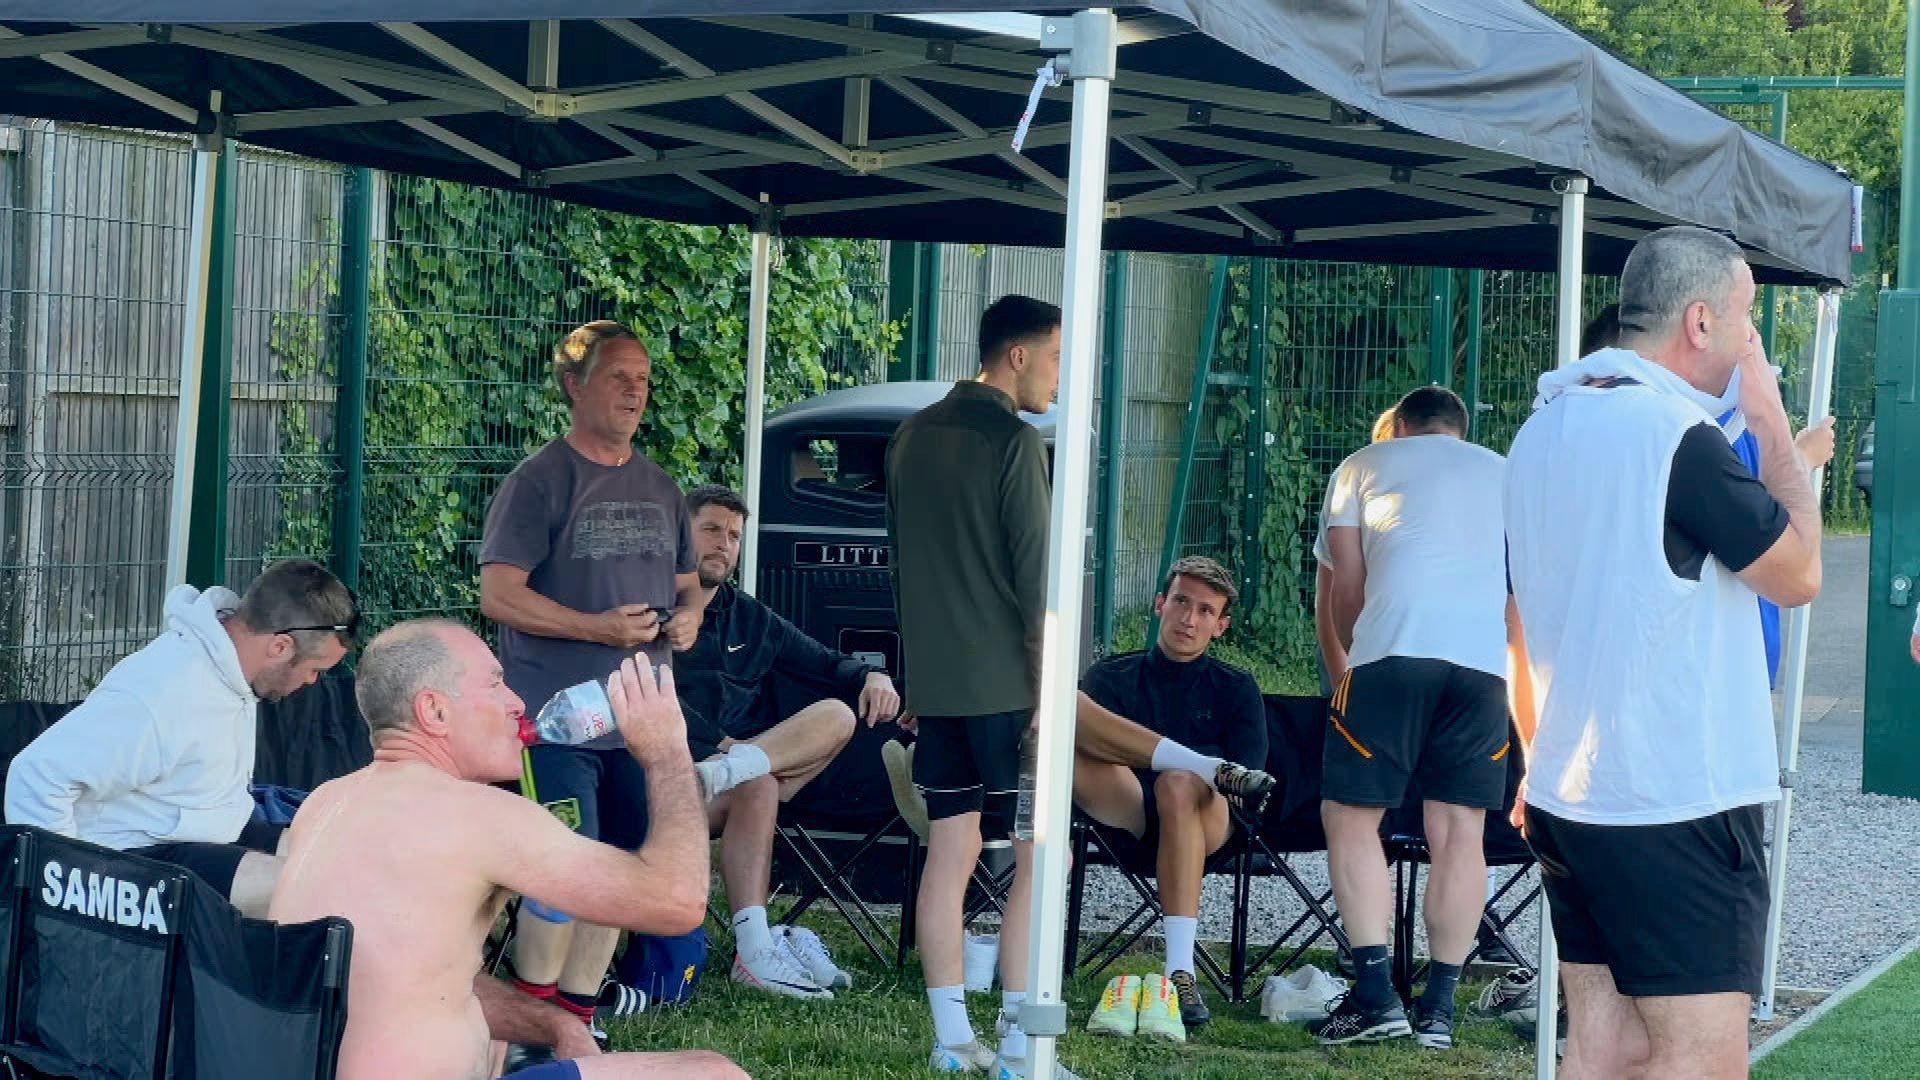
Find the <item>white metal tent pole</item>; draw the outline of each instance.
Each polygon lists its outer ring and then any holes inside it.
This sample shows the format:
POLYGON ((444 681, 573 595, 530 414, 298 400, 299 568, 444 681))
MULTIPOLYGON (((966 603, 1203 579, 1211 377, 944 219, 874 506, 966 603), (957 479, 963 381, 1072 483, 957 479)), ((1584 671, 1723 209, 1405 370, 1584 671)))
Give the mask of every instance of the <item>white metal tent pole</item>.
MULTIPOLYGON (((1797 778, 1797 764, 1804 705, 1805 679, 1811 605, 1785 611, 1785 680, 1783 684, 1784 729, 1781 740, 1781 799, 1775 811, 1769 867, 1770 879, 1770 906, 1761 996, 1756 1004, 1755 1016, 1762 1021, 1773 1019, 1784 908, 1790 820, 1797 778)), ((1809 389, 1808 426, 1829 416, 1838 324, 1838 293, 1824 292, 1819 297, 1809 389)), ((1812 472, 1813 492, 1821 492, 1823 469, 1812 472)))
POLYGON ((1042 41, 1051 45, 1070 32, 1073 113, 1066 221, 1061 395, 1055 437, 1047 596, 1038 715, 1039 744, 1034 821, 1035 869, 1031 900, 1028 1000, 1021 1014, 1022 1028, 1032 1036, 1029 1053, 1035 1080, 1052 1080, 1056 1058, 1056 1038, 1066 1031, 1067 1013, 1061 994, 1071 830, 1071 799, 1078 664, 1081 648, 1085 541, 1093 449, 1092 422, 1102 268, 1101 249, 1106 183, 1109 95, 1117 61, 1117 21, 1109 10, 1097 9, 1047 22, 1042 41))
POLYGON ((187 274, 187 293, 182 311, 179 378, 174 457, 170 496, 164 585, 168 589, 186 582, 198 417, 211 266, 212 232, 220 159, 217 135, 201 137, 193 155, 193 182, 187 274))
MULTIPOLYGON (((1583 235, 1588 179, 1580 176, 1565 176, 1554 179, 1553 187, 1561 196, 1559 257, 1556 299, 1556 367, 1563 367, 1577 360, 1580 334, 1583 269, 1583 235)), ((1557 945, 1552 931, 1549 908, 1544 891, 1541 896, 1536 1021, 1536 1078, 1548 1080, 1556 1075, 1557 1062, 1559 994, 1557 945)))
POLYGON ((739 588, 750 596, 756 592, 759 537, 762 450, 765 416, 765 377, 772 249, 771 218, 762 195, 762 217, 755 225, 751 237, 751 264, 746 373, 743 496, 748 509, 748 524, 744 532, 739 569, 739 588))

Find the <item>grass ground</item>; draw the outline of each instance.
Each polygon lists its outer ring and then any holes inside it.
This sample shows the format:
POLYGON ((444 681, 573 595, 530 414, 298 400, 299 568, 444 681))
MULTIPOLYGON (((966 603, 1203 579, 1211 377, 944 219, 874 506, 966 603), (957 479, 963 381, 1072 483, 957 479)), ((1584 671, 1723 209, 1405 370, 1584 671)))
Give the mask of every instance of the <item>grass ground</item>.
POLYGON ((1801 1078, 1914 1076, 1920 1073, 1920 1027, 1913 1023, 1914 1002, 1920 999, 1920 952, 1903 960, 1762 1061, 1753 1069, 1754 1080, 1797 1080, 1801 1078))
MULTIPOLYGON (((897 974, 846 941, 836 940, 822 919, 815 926, 829 935, 837 960, 855 974, 856 986, 832 1002, 804 1003, 776 1000, 735 986, 726 978, 730 952, 717 943, 695 1001, 686 1007, 649 1013, 612 1029, 616 1048, 635 1050, 709 1048, 725 1052, 758 1080, 860 1080, 932 1076, 926 1065, 932 1035, 917 963, 897 974)), ((1062 1061, 1088 1080, 1176 1077, 1197 1080, 1239 1080, 1264 1074, 1330 1080, 1335 1078, 1392 1076, 1404 1080, 1529 1076, 1532 1070, 1531 1046, 1498 1022, 1469 1017, 1467 1007, 1478 993, 1478 984, 1462 988, 1458 1044, 1452 1052, 1427 1051, 1407 1039, 1384 1045, 1334 1049, 1321 1048, 1300 1027, 1263 1021, 1255 1001, 1233 1006, 1209 993, 1216 1020, 1186 1045, 1091 1036, 1083 1028, 1106 975, 1069 984, 1074 1030, 1062 1043, 1062 1061)), ((970 997, 975 1027, 990 1036, 999 996, 970 997)), ((1124 958, 1114 971, 1159 973, 1158 957, 1141 954, 1124 958)))

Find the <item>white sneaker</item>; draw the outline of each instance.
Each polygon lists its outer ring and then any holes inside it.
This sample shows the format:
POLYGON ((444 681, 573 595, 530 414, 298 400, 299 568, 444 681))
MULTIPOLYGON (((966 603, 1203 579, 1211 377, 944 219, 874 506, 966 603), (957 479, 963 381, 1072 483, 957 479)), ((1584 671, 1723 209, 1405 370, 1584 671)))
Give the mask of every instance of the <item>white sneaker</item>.
POLYGON ((831 990, 851 989, 853 977, 835 964, 826 946, 817 933, 805 927, 783 925, 775 928, 777 938, 806 971, 818 986, 831 990))
POLYGON ((1269 978, 1262 992, 1260 1012, 1262 1016, 1274 1022, 1303 1022, 1322 1019, 1328 1015, 1331 1004, 1347 991, 1346 981, 1331 976, 1312 965, 1306 965, 1290 973, 1269 978))
POLYGON ((995 1051, 976 1040, 955 1047, 947 1047, 935 1043, 930 1059, 930 1066, 933 1071, 943 1073, 983 1073, 993 1068, 996 1062, 995 1051))
POLYGON ((820 986, 792 954, 777 942, 758 952, 751 960, 737 952, 730 975, 735 982, 779 996, 809 1000, 832 1000, 832 991, 820 986))

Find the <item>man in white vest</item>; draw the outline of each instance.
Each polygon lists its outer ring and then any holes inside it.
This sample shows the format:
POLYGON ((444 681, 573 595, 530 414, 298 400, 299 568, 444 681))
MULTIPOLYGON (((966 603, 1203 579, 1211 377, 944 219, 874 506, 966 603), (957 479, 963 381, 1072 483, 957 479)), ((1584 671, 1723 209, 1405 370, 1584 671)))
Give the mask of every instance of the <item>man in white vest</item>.
POLYGON ((1540 706, 1525 795, 1515 810, 1542 865, 1570 1014, 1565 1076, 1745 1076, 1750 1005, 1760 986, 1768 892, 1762 837, 1764 804, 1779 798, 1779 774, 1756 593, 1788 608, 1811 602, 1821 585, 1819 504, 1753 323, 1754 279, 1735 243, 1705 229, 1673 226, 1640 240, 1622 270, 1619 344, 1542 377, 1536 408, 1509 453, 1507 507, 1510 579, 1522 619, 1540 706), (1714 418, 1737 406, 1761 445, 1759 478, 1743 467, 1714 418))

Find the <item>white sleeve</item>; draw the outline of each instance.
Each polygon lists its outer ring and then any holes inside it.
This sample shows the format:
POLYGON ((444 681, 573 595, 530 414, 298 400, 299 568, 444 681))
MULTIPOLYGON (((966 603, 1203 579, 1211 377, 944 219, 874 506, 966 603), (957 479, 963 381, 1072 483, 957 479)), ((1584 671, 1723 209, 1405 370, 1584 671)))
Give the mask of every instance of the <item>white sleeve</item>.
POLYGON ((8 771, 4 801, 5 820, 9 824, 34 826, 67 836, 75 835, 74 805, 84 793, 94 800, 106 800, 152 783, 165 773, 165 762, 154 718, 144 702, 118 691, 97 692, 35 739, 13 761, 8 771))
POLYGON ((1337 526, 1358 526, 1362 524, 1361 500, 1358 493, 1358 470, 1350 457, 1336 469, 1330 478, 1323 504, 1320 523, 1314 546, 1314 554, 1319 563, 1332 567, 1333 562, 1328 541, 1328 529, 1337 526))

